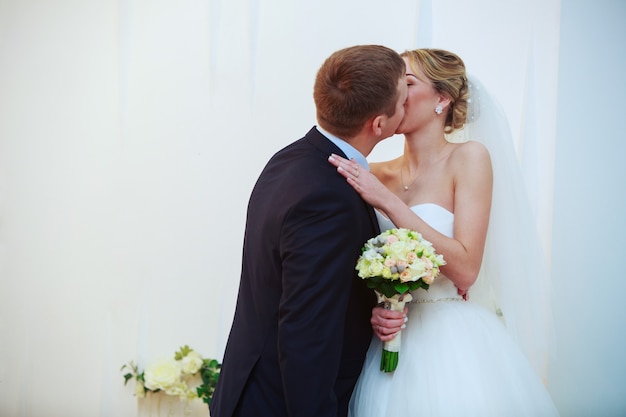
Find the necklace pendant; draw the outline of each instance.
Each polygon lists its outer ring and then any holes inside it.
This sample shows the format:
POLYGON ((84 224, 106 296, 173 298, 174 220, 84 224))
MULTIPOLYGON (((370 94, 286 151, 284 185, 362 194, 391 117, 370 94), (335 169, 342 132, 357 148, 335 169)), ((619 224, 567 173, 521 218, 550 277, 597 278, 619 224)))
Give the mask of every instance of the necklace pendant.
POLYGON ((404 190, 404 191, 408 191, 409 187, 407 186, 403 186, 404 190))

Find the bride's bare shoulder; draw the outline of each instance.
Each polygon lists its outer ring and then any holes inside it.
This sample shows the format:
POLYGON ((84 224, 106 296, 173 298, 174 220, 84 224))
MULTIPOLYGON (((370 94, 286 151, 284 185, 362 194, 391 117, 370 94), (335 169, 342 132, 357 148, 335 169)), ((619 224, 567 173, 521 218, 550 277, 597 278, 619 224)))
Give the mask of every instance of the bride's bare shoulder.
POLYGON ((386 161, 378 162, 373 162, 369 164, 371 172, 378 178, 383 182, 388 179, 393 177, 397 175, 401 162, 401 157, 395 159, 386 161))
POLYGON ((490 164, 490 156, 486 147, 481 143, 474 141, 468 141, 466 142, 456 144, 451 156, 455 162, 476 163, 481 163, 490 164))

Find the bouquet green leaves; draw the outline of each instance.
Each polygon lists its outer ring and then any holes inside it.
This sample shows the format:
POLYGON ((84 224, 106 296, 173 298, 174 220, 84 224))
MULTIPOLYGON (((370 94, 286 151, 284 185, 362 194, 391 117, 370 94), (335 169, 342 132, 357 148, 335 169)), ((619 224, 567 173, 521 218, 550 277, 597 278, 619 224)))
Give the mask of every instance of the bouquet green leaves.
MULTIPOLYGON (((388 230, 367 241, 358 260, 356 267, 359 276, 367 281, 368 287, 376 291, 379 301, 385 303, 385 307, 397 311, 403 311, 405 304, 413 299, 410 292, 422 288, 427 290, 439 273, 439 267, 446 264, 442 256, 436 253, 431 243, 423 238, 420 233, 407 229, 399 228, 388 230)), ((385 372, 393 372, 397 367, 399 358, 400 342, 400 333, 392 341, 384 342, 380 369, 385 372)))

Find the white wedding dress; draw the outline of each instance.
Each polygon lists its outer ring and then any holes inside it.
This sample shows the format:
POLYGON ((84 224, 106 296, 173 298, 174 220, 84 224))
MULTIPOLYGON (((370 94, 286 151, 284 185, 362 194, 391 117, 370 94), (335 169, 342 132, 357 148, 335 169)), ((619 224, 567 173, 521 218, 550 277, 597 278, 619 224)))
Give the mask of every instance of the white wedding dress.
MULTIPOLYGON (((392 373, 384 373, 379 369, 382 343, 375 335, 372 339, 363 369, 351 399, 349 417, 383 417, 387 416, 446 417, 472 416, 481 417, 533 417, 558 416, 558 412, 543 384, 496 314, 479 305, 462 300, 450 279, 440 275, 427 291, 420 289, 413 293, 414 301, 409 306, 407 327, 401 332, 401 343, 398 368, 392 373)), ((421 218, 441 233, 452 237, 454 214, 435 204, 421 204, 412 208, 421 218)), ((382 231, 395 227, 389 220, 377 213, 382 231)))

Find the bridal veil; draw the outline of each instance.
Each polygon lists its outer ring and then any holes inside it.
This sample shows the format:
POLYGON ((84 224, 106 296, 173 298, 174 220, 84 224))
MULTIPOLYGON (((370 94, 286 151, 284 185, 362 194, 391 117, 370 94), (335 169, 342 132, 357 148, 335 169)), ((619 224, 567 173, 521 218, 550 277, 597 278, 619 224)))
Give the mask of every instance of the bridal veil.
POLYGON ((536 222, 532 213, 506 115, 495 100, 475 77, 468 77, 470 93, 467 121, 463 129, 452 132, 447 139, 453 142, 472 140, 484 144, 490 152, 494 179, 490 220, 482 267, 476 283, 469 291, 469 301, 479 303, 495 311, 504 322, 509 332, 525 354, 540 377, 546 382, 548 358, 551 347, 552 333, 550 305, 550 277, 546 260, 541 245, 536 222))

